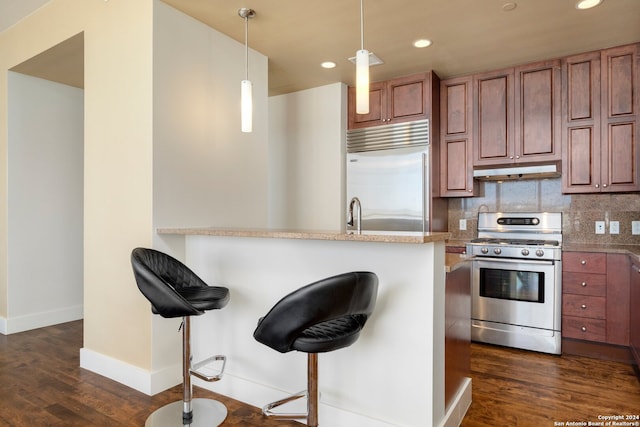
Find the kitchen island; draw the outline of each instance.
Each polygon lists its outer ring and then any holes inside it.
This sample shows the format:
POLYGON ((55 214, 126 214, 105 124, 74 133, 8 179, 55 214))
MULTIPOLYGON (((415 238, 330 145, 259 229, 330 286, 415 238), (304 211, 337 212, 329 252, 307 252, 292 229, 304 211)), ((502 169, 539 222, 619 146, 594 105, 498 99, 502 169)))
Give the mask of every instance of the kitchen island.
POLYGON ((160 238, 172 239, 184 235, 184 261, 208 283, 229 286, 232 300, 224 310, 214 311, 193 319, 192 328, 194 361, 212 354, 226 354, 228 359, 225 377, 212 385, 196 382, 200 386, 256 406, 262 405, 306 388, 306 355, 295 352, 281 354, 255 341, 252 335, 258 320, 284 295, 302 286, 323 278, 348 271, 365 270, 376 272, 380 280, 376 309, 357 342, 350 347, 319 356, 320 424, 328 426, 458 426, 471 401, 471 380, 464 381, 445 411, 445 242, 449 233, 373 232, 351 234, 340 232, 272 230, 241 230, 206 228, 158 229, 160 238))

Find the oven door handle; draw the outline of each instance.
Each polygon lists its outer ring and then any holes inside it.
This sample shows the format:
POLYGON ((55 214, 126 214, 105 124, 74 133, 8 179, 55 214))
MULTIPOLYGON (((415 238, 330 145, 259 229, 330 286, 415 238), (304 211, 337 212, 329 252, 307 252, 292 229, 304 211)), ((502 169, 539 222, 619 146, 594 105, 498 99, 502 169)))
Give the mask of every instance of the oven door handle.
POLYGON ((476 257, 473 257, 472 260, 474 262, 490 262, 495 263, 495 262, 515 264, 519 264, 542 265, 553 265, 557 261, 545 260, 532 260, 524 259, 502 258, 476 257))

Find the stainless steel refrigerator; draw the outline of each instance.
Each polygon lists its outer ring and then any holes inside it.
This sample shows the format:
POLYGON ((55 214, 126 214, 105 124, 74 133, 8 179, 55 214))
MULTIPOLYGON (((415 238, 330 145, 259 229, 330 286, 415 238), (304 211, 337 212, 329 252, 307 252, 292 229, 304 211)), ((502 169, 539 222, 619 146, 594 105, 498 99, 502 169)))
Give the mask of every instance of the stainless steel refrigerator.
MULTIPOLYGON (((346 177, 346 206, 355 197, 359 199, 362 219, 361 227, 362 231, 446 231, 446 200, 444 204, 445 218, 437 217, 435 223, 433 217, 434 200, 433 187, 434 163, 432 146, 429 142, 429 125, 427 119, 422 121, 383 126, 349 131, 347 135, 346 177)), ((441 217, 443 200, 435 202, 441 217)), ((346 226, 348 231, 355 230, 356 224, 346 226)))

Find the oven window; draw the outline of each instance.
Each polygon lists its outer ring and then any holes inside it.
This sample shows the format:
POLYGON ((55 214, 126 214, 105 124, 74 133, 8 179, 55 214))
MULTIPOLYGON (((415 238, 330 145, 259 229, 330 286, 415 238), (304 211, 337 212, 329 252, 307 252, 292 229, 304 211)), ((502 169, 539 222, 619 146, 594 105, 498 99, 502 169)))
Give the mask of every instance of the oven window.
POLYGON ((480 296, 484 297, 531 302, 544 303, 544 272, 536 271, 524 271, 508 270, 484 268, 480 268, 480 296))

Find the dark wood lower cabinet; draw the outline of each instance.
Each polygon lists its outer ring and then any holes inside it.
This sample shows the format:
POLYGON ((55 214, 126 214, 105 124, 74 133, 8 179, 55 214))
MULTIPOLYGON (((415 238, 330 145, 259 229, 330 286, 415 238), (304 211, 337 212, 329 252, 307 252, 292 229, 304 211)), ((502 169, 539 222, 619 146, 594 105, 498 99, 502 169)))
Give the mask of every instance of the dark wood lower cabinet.
POLYGON ((632 264, 631 270, 630 293, 630 314, 629 337, 630 348, 635 360, 636 364, 640 366, 640 260, 632 264))
POLYGON ((470 323, 471 303, 470 292, 471 262, 465 262, 457 267, 451 272, 446 274, 445 309, 445 408, 448 409, 459 388, 470 375, 470 323))
POLYGON ((562 337, 623 346, 629 346, 629 257, 624 254, 614 254, 579 252, 563 252, 563 270, 562 337))

